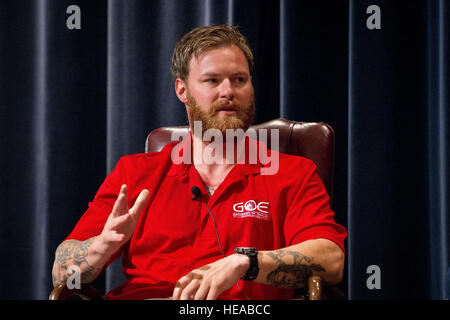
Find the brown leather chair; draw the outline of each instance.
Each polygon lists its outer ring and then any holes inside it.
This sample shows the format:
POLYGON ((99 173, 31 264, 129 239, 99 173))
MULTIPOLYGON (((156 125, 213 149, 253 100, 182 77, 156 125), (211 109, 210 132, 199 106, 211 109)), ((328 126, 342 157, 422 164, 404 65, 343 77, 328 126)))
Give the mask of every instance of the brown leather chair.
MULTIPOLYGON (((316 164, 318 172, 330 196, 330 202, 332 198, 334 170, 334 155, 335 139, 334 132, 330 126, 324 123, 318 122, 296 122, 280 118, 256 125, 251 127, 257 130, 260 129, 268 129, 269 133, 266 137, 270 137, 270 130, 275 129, 279 129, 279 151, 285 153, 295 155, 302 156, 311 160, 316 164)), ((182 126, 180 127, 164 127, 153 130, 148 136, 146 140, 146 152, 156 152, 161 150, 167 143, 171 142, 172 133, 174 133, 181 137, 188 134, 188 126, 182 126)), ((89 285, 83 285, 81 290, 69 290, 63 285, 55 288, 50 296, 50 299, 64 299, 72 295, 78 295, 85 299, 98 298, 102 297, 89 285)), ((297 291, 295 298, 300 299, 319 300, 323 298, 324 292, 324 287, 322 279, 317 276, 311 276, 308 282, 308 287, 306 291, 297 291)), ((270 148, 270 138, 266 145, 270 148)))

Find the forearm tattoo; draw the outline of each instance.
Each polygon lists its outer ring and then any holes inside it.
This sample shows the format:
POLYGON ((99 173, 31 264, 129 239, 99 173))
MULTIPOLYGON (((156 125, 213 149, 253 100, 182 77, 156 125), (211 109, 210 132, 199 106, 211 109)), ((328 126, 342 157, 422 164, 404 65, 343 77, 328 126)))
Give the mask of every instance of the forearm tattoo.
POLYGON ((313 271, 322 272, 326 271, 324 267, 319 264, 313 264, 313 258, 305 256, 298 252, 279 249, 274 253, 270 252, 265 254, 276 261, 277 267, 273 271, 268 274, 267 279, 268 284, 279 287, 288 288, 298 288, 306 286, 307 280, 313 273, 313 271))
POLYGON ((78 266, 81 271, 81 282, 86 283, 94 280, 98 274, 99 269, 92 266, 87 262, 88 249, 94 239, 92 238, 85 241, 69 240, 65 241, 57 248, 55 256, 55 265, 59 265, 59 268, 53 272, 52 277, 54 286, 66 280, 70 275, 68 272, 68 268, 73 265, 78 266))

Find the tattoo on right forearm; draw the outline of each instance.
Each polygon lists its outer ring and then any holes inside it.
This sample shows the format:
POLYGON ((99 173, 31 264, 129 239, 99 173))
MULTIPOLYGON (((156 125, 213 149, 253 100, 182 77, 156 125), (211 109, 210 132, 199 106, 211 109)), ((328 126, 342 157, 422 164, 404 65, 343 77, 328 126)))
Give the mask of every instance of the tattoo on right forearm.
POLYGON ((59 264, 58 270, 54 270, 52 277, 54 286, 64 281, 68 278, 68 268, 72 265, 76 265, 82 270, 81 277, 81 281, 85 283, 93 281, 98 274, 99 269, 92 266, 87 262, 88 249, 94 239, 92 238, 85 241, 69 240, 65 241, 57 248, 55 256, 55 264, 59 264))
POLYGON ((267 253, 265 254, 277 262, 277 267, 272 272, 268 274, 267 279, 268 284, 275 286, 286 288, 296 288, 305 286, 309 277, 313 274, 313 271, 320 272, 326 271, 322 265, 313 263, 313 258, 305 256, 298 252, 285 250, 277 250, 276 253, 267 253), (287 260, 291 260, 292 262, 287 263, 287 260))

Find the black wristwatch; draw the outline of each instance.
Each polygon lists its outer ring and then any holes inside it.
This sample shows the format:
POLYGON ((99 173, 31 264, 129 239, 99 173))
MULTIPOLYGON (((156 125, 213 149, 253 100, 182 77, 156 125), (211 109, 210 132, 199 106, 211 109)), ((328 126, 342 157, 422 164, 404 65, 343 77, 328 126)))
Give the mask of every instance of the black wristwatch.
POLYGON ((255 280, 257 276, 259 271, 257 255, 258 253, 257 249, 252 247, 239 247, 235 248, 234 253, 240 254, 244 254, 248 256, 250 260, 250 264, 249 268, 246 273, 241 279, 246 281, 250 281, 255 280))

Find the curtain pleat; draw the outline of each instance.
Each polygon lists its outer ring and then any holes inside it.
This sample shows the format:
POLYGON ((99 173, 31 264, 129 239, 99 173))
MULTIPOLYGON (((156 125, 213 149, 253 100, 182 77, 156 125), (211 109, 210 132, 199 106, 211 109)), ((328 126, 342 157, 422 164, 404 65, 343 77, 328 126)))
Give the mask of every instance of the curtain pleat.
POLYGON ((48 143, 49 139, 48 134, 48 85, 47 78, 48 58, 47 53, 48 47, 47 36, 48 38, 47 1, 41 1, 36 4, 35 38, 36 52, 33 63, 34 71, 34 78, 33 82, 35 86, 34 90, 32 111, 34 112, 32 116, 33 120, 33 147, 32 151, 34 168, 33 169, 34 174, 33 181, 33 219, 31 222, 33 226, 32 240, 33 246, 31 263, 34 267, 33 272, 36 272, 36 278, 32 283, 32 296, 41 296, 47 287, 46 282, 48 279, 48 271, 50 267, 47 261, 48 241, 47 241, 49 210, 49 148, 48 143))
MULTIPOLYGON (((348 228, 346 269, 341 288, 350 299, 443 299, 450 298, 448 178, 448 144, 449 10, 446 0, 413 1, 361 0, 335 1, 271 0, 222 1, 214 0, 101 0, 0 0, 0 161, 1 177, 0 192, 3 212, 0 216, 0 255, 5 258, 0 269, 0 299, 47 299, 52 287, 51 271, 56 247, 68 235, 87 207, 103 180, 123 155, 144 152, 145 138, 150 131, 161 126, 187 124, 186 108, 176 97, 170 69, 172 50, 177 40, 190 29, 201 25, 235 23, 248 38, 255 56, 255 68, 252 75, 256 102, 255 124, 281 117, 298 121, 321 121, 329 123, 336 133, 335 185, 332 205, 338 222, 348 228), (78 5, 81 11, 81 30, 69 30, 66 26, 69 5, 78 5), (381 29, 368 29, 366 22, 373 13, 366 11, 370 5, 377 5, 381 13, 381 29), (370 288, 368 267, 379 266, 381 278, 381 288, 370 288)), ((101 291, 110 290, 124 281, 119 259, 95 282, 101 291)))
POLYGON ((448 212, 448 206, 447 202, 448 170, 447 152, 448 148, 447 135, 448 117, 447 113, 448 105, 447 93, 448 89, 448 49, 447 45, 449 36, 448 25, 448 7, 445 1, 432 1, 428 2, 427 29, 428 44, 427 49, 427 76, 428 84, 427 88, 428 98, 427 104, 428 114, 427 132, 428 136, 428 183, 429 241, 430 256, 429 268, 434 277, 430 277, 430 296, 436 299, 449 298, 450 292, 445 293, 445 286, 446 268, 448 268, 448 232, 449 228, 447 216, 448 212))

